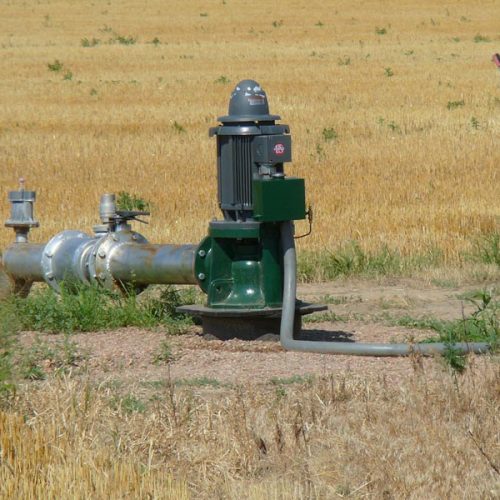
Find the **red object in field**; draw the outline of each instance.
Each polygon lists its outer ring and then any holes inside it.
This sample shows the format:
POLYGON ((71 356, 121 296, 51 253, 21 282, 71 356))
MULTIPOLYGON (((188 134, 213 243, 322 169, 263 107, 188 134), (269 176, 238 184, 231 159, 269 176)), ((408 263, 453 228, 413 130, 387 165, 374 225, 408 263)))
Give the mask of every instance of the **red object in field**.
POLYGON ((492 56, 492 60, 499 69, 500 69, 500 54, 498 53, 497 53, 492 56))

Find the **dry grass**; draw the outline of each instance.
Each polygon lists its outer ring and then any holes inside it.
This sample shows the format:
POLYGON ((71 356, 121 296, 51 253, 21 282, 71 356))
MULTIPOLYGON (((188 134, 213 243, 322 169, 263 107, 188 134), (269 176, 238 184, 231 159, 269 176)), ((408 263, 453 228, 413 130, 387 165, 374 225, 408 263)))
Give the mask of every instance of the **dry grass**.
POLYGON ((0 413, 2 464, 0 468, 0 496, 8 498, 71 498, 157 498, 186 496, 185 481, 193 498, 331 498, 347 496, 354 498, 498 498, 499 492, 498 365, 487 358, 476 358, 462 377, 446 373, 438 363, 420 365, 416 361, 414 374, 396 384, 381 377, 365 379, 348 372, 291 386, 256 385, 229 389, 185 389, 166 383, 155 392, 140 392, 139 386, 126 387, 132 392, 118 396, 114 385, 96 387, 67 378, 22 388, 8 413, 0 413))
POLYGON ((187 487, 183 482, 173 482, 169 471, 164 469, 152 469, 142 464, 133 456, 123 457, 112 452, 100 443, 92 443, 92 427, 99 424, 98 414, 92 413, 94 421, 88 422, 89 414, 82 416, 78 406, 72 410, 68 407, 82 402, 67 399, 62 413, 42 422, 26 423, 22 416, 0 412, 0 494, 2 498, 38 499, 87 498, 111 499, 120 498, 160 498, 183 499, 189 498, 187 487), (64 421, 69 417, 71 421, 64 421), (91 437, 87 437, 89 430, 91 437))
MULTIPOLYGON (((154 241, 177 242, 198 241, 205 233, 208 219, 218 215, 215 197, 215 147, 206 132, 225 111, 231 87, 241 78, 252 77, 261 82, 270 97, 271 109, 291 125, 294 139, 294 162, 288 172, 307 178, 309 200, 316 209, 315 233, 300 244, 309 249, 335 248, 341 242, 356 238, 364 249, 374 250, 384 244, 408 254, 422 254, 437 246, 454 265, 475 236, 497 229, 500 210, 499 181, 499 76, 489 59, 500 43, 498 28, 500 2, 337 1, 253 2, 251 8, 240 1, 104 1, 88 2, 61 0, 46 2, 12 0, 0 4, 0 94, 3 102, 0 120, 0 200, 23 174, 39 195, 37 212, 42 224, 35 238, 42 240, 69 226, 88 230, 97 219, 98 198, 101 192, 127 190, 154 202, 152 225, 143 231, 154 241), (117 43, 117 36, 137 38, 136 44, 117 43), (82 47, 83 38, 100 40, 95 47, 82 47), (47 64, 62 61, 62 71, 49 71, 47 64), (323 130, 334 129, 338 137, 326 141, 323 130), (448 102, 465 102, 449 110, 448 102), (224 75, 231 83, 217 82, 224 75)), ((0 219, 7 219, 8 206, 5 200, 0 205, 0 219)), ((13 239, 9 232, 1 231, 1 246, 13 239)))

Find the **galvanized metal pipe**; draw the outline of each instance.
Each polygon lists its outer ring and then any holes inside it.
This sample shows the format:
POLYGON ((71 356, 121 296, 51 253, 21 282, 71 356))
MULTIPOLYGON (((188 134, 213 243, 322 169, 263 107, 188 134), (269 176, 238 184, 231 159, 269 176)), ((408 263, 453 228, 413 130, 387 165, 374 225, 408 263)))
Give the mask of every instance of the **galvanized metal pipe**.
POLYGON ((63 231, 52 238, 47 244, 15 243, 6 249, 1 259, 2 269, 2 285, 3 295, 25 288, 26 284, 45 281, 59 293, 62 282, 67 280, 88 282, 95 281, 105 287, 111 288, 120 283, 132 283, 141 287, 151 284, 195 284, 194 263, 197 245, 155 245, 146 243, 145 239, 136 233, 129 231, 107 234, 99 238, 94 238, 78 231, 63 231))
MULTIPOLYGON (((370 356, 405 356, 415 353, 426 355, 441 354, 450 348, 449 344, 438 343, 404 344, 360 343, 297 340, 293 338, 293 331, 296 297, 296 256, 292 222, 282 222, 281 227, 281 237, 284 262, 284 287, 281 324, 280 329, 280 340, 283 347, 288 350, 308 352, 370 356)), ((483 353, 489 351, 490 347, 487 343, 473 342, 475 343, 460 343, 452 344, 451 347, 460 353, 466 353, 470 352, 483 353)))
POLYGON ((132 282, 138 284, 196 284, 194 269, 195 254, 197 246, 189 244, 183 245, 136 244, 132 243, 125 243, 115 248, 109 257, 109 270, 114 279, 123 282, 132 282))
POLYGON ((21 243, 14 243, 3 252, 3 264, 5 272, 15 281, 20 280, 28 282, 44 282, 44 274, 42 266, 42 260, 45 244, 21 243))

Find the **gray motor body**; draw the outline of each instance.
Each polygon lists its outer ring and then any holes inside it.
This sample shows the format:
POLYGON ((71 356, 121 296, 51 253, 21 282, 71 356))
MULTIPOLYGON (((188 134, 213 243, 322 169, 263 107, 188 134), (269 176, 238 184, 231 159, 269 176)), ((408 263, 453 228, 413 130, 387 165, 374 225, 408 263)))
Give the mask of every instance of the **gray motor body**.
POLYGON ((283 163, 292 161, 291 148, 291 138, 288 125, 274 124, 281 117, 269 114, 269 108, 266 94, 257 82, 250 80, 243 80, 237 84, 231 96, 228 115, 217 118, 223 124, 210 129, 210 136, 217 135, 218 201, 226 221, 241 221, 252 220, 253 210, 252 180, 262 176, 283 176, 283 163))

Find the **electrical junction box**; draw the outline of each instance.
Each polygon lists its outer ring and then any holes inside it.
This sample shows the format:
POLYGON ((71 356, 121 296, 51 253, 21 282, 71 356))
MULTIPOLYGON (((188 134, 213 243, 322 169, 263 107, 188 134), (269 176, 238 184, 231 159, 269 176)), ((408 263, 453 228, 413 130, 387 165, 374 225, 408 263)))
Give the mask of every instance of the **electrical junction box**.
POLYGON ((305 191, 305 184, 304 179, 291 177, 285 178, 257 179, 253 180, 253 193, 254 219, 261 222, 277 222, 291 220, 306 219, 305 191))
POLYGON ((288 162, 292 162, 291 147, 291 136, 282 134, 277 135, 264 135, 255 137, 252 144, 252 155, 254 163, 263 164, 272 164, 288 162))

